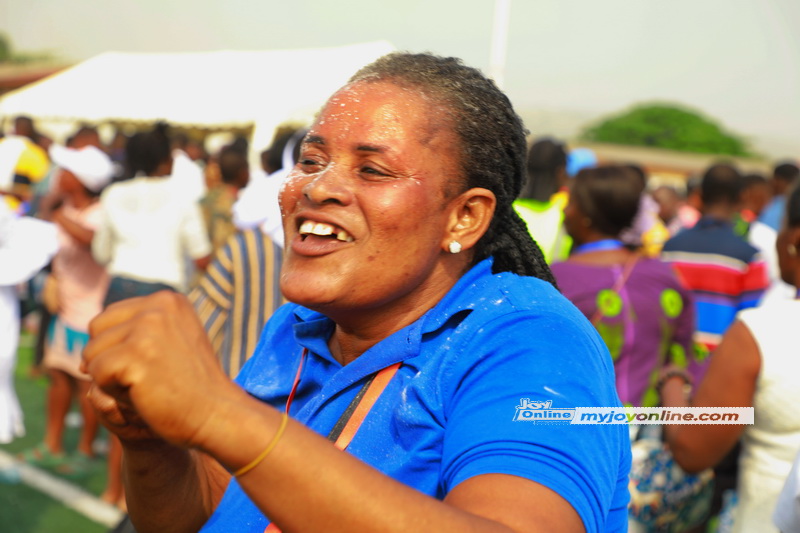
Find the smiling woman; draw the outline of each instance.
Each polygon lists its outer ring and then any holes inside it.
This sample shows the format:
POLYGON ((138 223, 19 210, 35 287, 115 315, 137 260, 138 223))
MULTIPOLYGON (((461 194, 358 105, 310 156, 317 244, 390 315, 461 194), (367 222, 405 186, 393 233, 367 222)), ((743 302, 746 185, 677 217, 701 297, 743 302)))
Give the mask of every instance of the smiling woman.
POLYGON ((164 293, 114 306, 94 322, 85 365, 97 384, 92 397, 107 424, 124 442, 128 507, 138 531, 390 531, 618 531, 626 522, 629 445, 625 427, 524 423, 515 414, 522 398, 559 408, 619 406, 609 354, 589 323, 558 291, 535 243, 511 208, 524 177, 525 131, 508 100, 487 77, 451 58, 405 53, 389 55, 364 68, 328 101, 303 142, 302 154, 280 193, 286 243, 281 288, 288 301, 266 325, 256 352, 232 385, 220 371, 196 318, 182 296, 164 293))

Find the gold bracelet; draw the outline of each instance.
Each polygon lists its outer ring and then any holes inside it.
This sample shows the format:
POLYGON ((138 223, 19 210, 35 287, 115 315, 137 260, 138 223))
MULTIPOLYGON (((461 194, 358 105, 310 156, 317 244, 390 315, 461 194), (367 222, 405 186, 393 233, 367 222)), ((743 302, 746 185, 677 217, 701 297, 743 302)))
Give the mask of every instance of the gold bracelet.
POLYGON ((238 477, 248 472, 260 464, 275 447, 280 439, 288 423, 288 415, 284 412, 282 415, 281 423, 275 435, 265 449, 251 462, 233 473, 233 477, 238 477))

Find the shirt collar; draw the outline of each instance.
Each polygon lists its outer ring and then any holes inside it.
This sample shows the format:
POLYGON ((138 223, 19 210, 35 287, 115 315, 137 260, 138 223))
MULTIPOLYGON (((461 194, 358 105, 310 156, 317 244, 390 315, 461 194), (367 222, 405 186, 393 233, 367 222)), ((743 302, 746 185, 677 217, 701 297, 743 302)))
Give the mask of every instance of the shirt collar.
MULTIPOLYGON (((463 311, 471 312, 479 302, 475 301, 472 291, 487 284, 491 276, 492 258, 480 262, 467 271, 437 304, 423 315, 420 319, 382 340, 349 365, 355 370, 360 366, 369 373, 418 354, 423 334, 433 332, 444 326, 454 315, 463 311)), ((310 352, 331 362, 335 361, 329 350, 327 342, 335 327, 333 321, 323 314, 298 305, 294 311, 296 322, 293 327, 296 342, 310 352)))
POLYGON ((332 377, 333 383, 328 384, 339 390, 357 381, 386 367, 419 354, 421 338, 419 329, 420 321, 418 320, 377 343, 349 364, 343 367, 335 359, 328 348, 328 340, 333 333, 335 325, 331 319, 321 313, 299 306, 294 313, 297 321, 293 326, 293 333, 297 344, 308 350, 309 356, 323 359, 342 370, 332 377))
POLYGON ((422 333, 431 333, 442 327, 455 315, 463 311, 471 312, 481 303, 483 299, 476 299, 474 294, 484 294, 482 290, 490 281, 492 277, 491 271, 494 259, 488 258, 480 262, 467 271, 438 303, 422 317, 422 333))
POLYGON ((699 219, 695 225, 699 229, 703 228, 718 227, 732 227, 733 223, 730 221, 725 219, 708 216, 704 216, 699 219))

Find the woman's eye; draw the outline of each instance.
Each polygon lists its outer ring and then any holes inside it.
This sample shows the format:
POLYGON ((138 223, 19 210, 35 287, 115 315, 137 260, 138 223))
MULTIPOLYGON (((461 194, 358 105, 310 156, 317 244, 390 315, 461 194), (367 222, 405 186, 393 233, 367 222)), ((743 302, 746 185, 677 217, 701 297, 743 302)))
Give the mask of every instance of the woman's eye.
POLYGON ((387 176, 389 175, 384 172, 383 172, 373 167, 366 166, 361 168, 361 172, 363 173, 372 175, 377 176, 387 176))
POLYGON ((302 167, 307 169, 311 167, 319 166, 320 164, 321 163, 313 159, 307 158, 301 158, 298 162, 302 167))

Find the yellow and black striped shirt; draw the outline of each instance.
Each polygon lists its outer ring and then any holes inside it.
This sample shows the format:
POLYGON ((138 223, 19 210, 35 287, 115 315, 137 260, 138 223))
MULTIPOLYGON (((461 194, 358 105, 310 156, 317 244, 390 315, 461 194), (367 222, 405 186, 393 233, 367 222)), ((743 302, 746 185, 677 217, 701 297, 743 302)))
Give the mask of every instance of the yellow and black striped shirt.
POLYGON ((280 267, 282 259, 282 249, 258 229, 235 232, 218 251, 199 283, 188 296, 196 310, 226 373, 233 379, 246 361, 252 356, 264 325, 271 315, 284 301, 279 288, 280 267))

